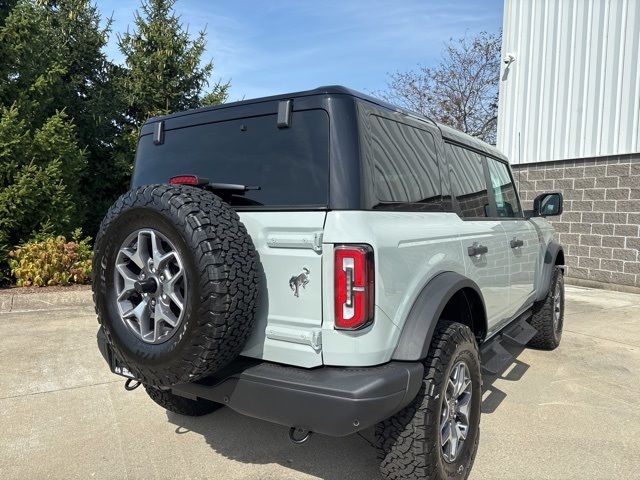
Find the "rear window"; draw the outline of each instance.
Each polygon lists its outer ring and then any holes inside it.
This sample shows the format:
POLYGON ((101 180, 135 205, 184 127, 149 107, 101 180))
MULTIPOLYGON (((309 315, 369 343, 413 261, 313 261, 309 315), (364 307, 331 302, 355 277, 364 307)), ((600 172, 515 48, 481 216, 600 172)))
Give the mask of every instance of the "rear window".
POLYGON ((373 178, 375 194, 379 202, 375 207, 380 208, 395 205, 413 206, 419 209, 428 209, 432 207, 440 207, 441 197, 440 178, 434 138, 430 133, 396 121, 373 115, 371 115, 371 134, 373 165, 373 178))
POLYGON ((277 128, 277 114, 212 123, 165 131, 164 144, 154 146, 152 134, 140 138, 133 181, 134 186, 155 183, 166 183, 173 175, 192 174, 207 178, 210 182, 238 184, 262 187, 248 192, 243 196, 234 195, 230 202, 235 205, 283 207, 294 206, 327 206, 329 185, 329 118, 324 110, 293 112, 290 128, 277 128))

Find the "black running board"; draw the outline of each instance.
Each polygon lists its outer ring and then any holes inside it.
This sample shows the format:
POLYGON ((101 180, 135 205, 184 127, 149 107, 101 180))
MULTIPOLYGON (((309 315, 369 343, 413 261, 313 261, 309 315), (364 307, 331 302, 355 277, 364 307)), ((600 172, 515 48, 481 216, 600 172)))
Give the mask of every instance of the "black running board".
POLYGON ((515 355, 511 350, 515 347, 521 347, 526 345, 537 332, 537 330, 527 322, 532 314, 531 310, 527 310, 497 334, 484 343, 481 347, 482 368, 485 373, 496 375, 504 371, 513 362, 515 355))

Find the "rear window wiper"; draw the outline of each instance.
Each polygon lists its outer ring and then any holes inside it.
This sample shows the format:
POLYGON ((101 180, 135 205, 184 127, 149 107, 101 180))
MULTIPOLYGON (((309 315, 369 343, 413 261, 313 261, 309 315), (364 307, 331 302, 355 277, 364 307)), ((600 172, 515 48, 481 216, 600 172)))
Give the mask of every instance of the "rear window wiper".
POLYGON ((212 182, 204 184, 204 188, 208 190, 214 191, 227 192, 231 194, 238 195, 242 195, 248 191, 261 190, 261 186, 252 186, 239 184, 221 183, 212 182))
POLYGON ((169 183, 174 185, 178 184, 183 185, 191 185, 199 187, 215 192, 222 192, 227 194, 242 195, 248 191, 253 190, 261 190, 261 186, 252 186, 240 184, 222 183, 211 182, 206 178, 190 174, 182 174, 170 178, 169 183))

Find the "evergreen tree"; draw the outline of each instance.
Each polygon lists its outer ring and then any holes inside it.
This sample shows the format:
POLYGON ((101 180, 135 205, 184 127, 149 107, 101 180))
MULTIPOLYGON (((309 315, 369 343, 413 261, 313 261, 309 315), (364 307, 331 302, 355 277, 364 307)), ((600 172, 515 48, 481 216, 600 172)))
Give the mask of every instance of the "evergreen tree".
POLYGON ((120 165, 127 165, 131 173, 140 126, 150 117, 207 105, 219 104, 226 100, 229 83, 217 82, 210 91, 206 91, 214 67, 212 61, 203 64, 202 59, 206 46, 205 31, 200 31, 194 39, 174 11, 175 0, 142 0, 140 10, 134 13, 134 30, 129 30, 118 38, 118 45, 125 58, 125 73, 121 82, 121 95, 126 105, 125 111, 124 132, 118 139, 118 153, 115 158, 120 165))
POLYGON ((123 122, 121 118, 124 106, 120 99, 117 79, 122 75, 123 69, 108 62, 102 50, 108 40, 110 19, 103 28, 97 7, 86 0, 43 0, 35 1, 20 0, 10 12, 0 30, 0 49, 3 60, 0 64, 0 102, 6 107, 17 104, 20 117, 26 121, 29 128, 39 128, 60 110, 64 109, 67 120, 76 124, 76 134, 79 147, 86 151, 87 167, 80 175, 82 180, 74 199, 77 205, 88 207, 80 208, 75 218, 76 224, 84 226, 86 232, 93 236, 105 211, 119 193, 125 190, 129 171, 127 165, 121 165, 116 155, 116 139, 120 133, 123 122))
POLYGON ((210 62, 200 64, 205 48, 204 31, 192 39, 173 10, 174 0, 144 0, 140 13, 136 13, 134 31, 123 35, 118 41, 126 60, 126 66, 117 66, 107 60, 103 51, 110 32, 110 18, 103 26, 97 7, 88 0, 0 0, 0 282, 6 274, 6 253, 16 245, 42 233, 65 234, 83 224, 86 233, 94 235, 106 210, 119 194, 126 191, 139 127, 150 116, 224 101, 229 84, 217 83, 210 92, 205 91, 214 65, 210 62))
POLYGON ((85 48, 80 28, 72 28, 74 19, 80 18, 88 3, 77 1, 64 2, 66 10, 51 2, 34 2, 20 0, 11 8, 0 27, 0 42, 3 60, 0 67, 0 282, 7 277, 6 254, 12 247, 43 231, 55 234, 67 234, 80 224, 83 214, 82 178, 86 169, 86 157, 87 145, 82 144, 73 121, 81 117, 85 128, 90 128, 90 114, 94 109, 83 105, 83 101, 92 97, 88 88, 83 89, 91 80, 85 72, 94 67, 86 66, 87 58, 80 58, 85 48))
POLYGON ((211 61, 201 65, 201 59, 206 48, 205 32, 201 31, 193 40, 174 10, 175 0, 143 0, 140 12, 136 11, 134 20, 135 30, 127 32, 119 38, 119 47, 125 58, 127 70, 123 86, 124 95, 128 106, 127 115, 130 122, 137 130, 148 117, 198 107, 204 104, 214 104, 223 102, 227 98, 228 83, 217 83, 210 92, 204 93, 214 67, 211 61))
POLYGON ((48 23, 57 34, 63 45, 65 73, 63 77, 65 89, 61 92, 58 105, 64 105, 66 111, 77 127, 79 145, 86 150, 88 163, 82 177, 80 201, 85 207, 81 213, 82 223, 85 232, 94 237, 106 211, 116 198, 127 189, 130 171, 127 164, 123 164, 117 154, 118 150, 117 138, 121 134, 125 105, 119 91, 119 79, 124 75, 124 69, 108 61, 103 51, 109 37, 111 20, 107 19, 105 26, 101 28, 101 18, 96 5, 86 0, 39 0, 46 10, 48 23))
POLYGON ((7 265, 7 255, 11 248, 44 231, 53 234, 69 234, 76 225, 80 207, 79 201, 80 177, 86 166, 84 151, 78 145, 75 128, 64 112, 58 112, 49 118, 41 127, 31 130, 21 116, 18 108, 14 104, 11 108, 1 107, 0 112, 0 283, 6 282, 8 276, 7 265))

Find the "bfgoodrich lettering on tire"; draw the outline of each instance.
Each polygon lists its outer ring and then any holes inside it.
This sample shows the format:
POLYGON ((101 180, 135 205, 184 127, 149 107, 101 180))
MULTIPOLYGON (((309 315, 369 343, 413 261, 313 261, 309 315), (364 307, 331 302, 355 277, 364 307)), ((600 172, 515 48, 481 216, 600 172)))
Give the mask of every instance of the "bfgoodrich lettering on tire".
POLYGON ((135 189, 119 198, 106 215, 97 237, 94 256, 93 291, 98 319, 116 356, 136 377, 148 386, 167 386, 197 380, 225 366, 240 353, 253 325, 258 291, 257 256, 251 240, 237 214, 218 197, 209 192, 188 186, 150 185, 135 189))
POLYGON ((479 354, 474 335, 467 326, 441 320, 436 328, 429 353, 424 362, 425 375, 422 387, 415 400, 396 415, 380 423, 376 427, 381 472, 385 478, 392 480, 425 479, 466 479, 472 467, 478 446, 481 399, 481 380, 479 354))

